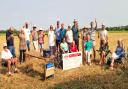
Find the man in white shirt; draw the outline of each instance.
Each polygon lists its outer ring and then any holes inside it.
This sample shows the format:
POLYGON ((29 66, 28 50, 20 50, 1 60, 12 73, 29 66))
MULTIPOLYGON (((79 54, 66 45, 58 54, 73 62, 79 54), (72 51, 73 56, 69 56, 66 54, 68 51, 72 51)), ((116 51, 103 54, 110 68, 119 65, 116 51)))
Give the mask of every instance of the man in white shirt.
POLYGON ((105 28, 105 25, 102 25, 102 29, 99 33, 100 41, 100 46, 103 42, 103 40, 107 42, 108 42, 108 32, 105 28))
POLYGON ((70 45, 73 41, 73 33, 70 26, 69 25, 66 33, 66 40, 69 46, 70 46, 70 45))
POLYGON ((15 57, 14 59, 9 49, 7 49, 7 44, 5 42, 3 45, 3 51, 1 53, 1 58, 3 62, 5 62, 6 65, 7 63, 8 70, 8 74, 11 75, 12 74, 10 70, 11 63, 12 64, 14 64, 15 68, 15 69, 14 73, 15 72, 19 71, 17 69, 17 59, 15 57))
POLYGON ((56 50, 55 45, 55 35, 52 24, 50 27, 49 33, 48 31, 48 36, 49 46, 51 53, 51 55, 54 55, 55 53, 55 48, 56 50))
POLYGON ((93 42, 93 50, 94 62, 96 59, 96 50, 95 45, 96 47, 96 42, 95 38, 97 29, 97 22, 95 18, 95 21, 90 23, 91 28, 90 29, 90 33, 91 39, 93 42))
POLYGON ((27 47, 28 49, 29 52, 30 50, 30 31, 28 25, 28 23, 26 21, 24 28, 25 35, 27 47))

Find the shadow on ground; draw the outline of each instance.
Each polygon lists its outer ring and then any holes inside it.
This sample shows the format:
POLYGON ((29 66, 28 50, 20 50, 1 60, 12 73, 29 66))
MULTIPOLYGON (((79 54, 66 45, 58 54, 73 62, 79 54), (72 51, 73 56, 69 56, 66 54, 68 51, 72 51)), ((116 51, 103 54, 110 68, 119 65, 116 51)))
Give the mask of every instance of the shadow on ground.
POLYGON ((54 85, 54 86, 47 88, 50 89, 128 89, 128 66, 123 66, 121 67, 120 68, 120 69, 115 70, 115 73, 114 71, 110 72, 107 74, 105 74, 101 75, 103 74, 92 75, 94 76, 90 75, 86 76, 84 75, 77 77, 74 78, 70 80, 65 80, 65 82, 61 82, 57 84, 54 85))

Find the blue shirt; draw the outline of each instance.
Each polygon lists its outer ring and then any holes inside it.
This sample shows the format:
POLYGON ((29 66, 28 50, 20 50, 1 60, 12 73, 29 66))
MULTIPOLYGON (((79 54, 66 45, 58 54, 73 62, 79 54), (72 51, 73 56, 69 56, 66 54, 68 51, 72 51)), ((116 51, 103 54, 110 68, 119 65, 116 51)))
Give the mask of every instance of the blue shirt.
POLYGON ((61 42, 65 36, 66 32, 66 29, 62 29, 61 27, 60 32, 60 36, 61 42))
POLYGON ((60 37, 60 28, 56 28, 55 31, 56 38, 57 40, 61 40, 60 37))
POLYGON ((121 47, 117 47, 115 52, 118 56, 119 55, 123 53, 123 48, 121 47))
POLYGON ((90 51, 92 49, 93 45, 93 43, 91 39, 90 41, 86 41, 84 44, 85 48, 85 50, 90 51))
POLYGON ((78 28, 77 29, 74 25, 71 30, 72 30, 73 34, 73 38, 74 40, 78 40, 79 39, 79 35, 78 28))

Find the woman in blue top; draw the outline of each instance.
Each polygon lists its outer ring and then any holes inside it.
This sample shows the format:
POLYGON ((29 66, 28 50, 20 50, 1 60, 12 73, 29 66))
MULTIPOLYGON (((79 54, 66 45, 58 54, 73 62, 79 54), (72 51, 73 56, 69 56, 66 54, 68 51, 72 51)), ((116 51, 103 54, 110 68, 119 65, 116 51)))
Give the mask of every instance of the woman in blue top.
POLYGON ((114 63, 114 60, 116 60, 120 58, 121 58, 124 53, 123 45, 122 40, 118 40, 117 42, 117 46, 116 50, 112 55, 112 60, 110 69, 114 70, 113 69, 114 63))
POLYGON ((86 59, 86 63, 89 65, 91 65, 91 58, 90 58, 92 53, 93 43, 91 39, 90 40, 90 35, 88 33, 87 38, 87 40, 84 44, 85 51, 86 59))

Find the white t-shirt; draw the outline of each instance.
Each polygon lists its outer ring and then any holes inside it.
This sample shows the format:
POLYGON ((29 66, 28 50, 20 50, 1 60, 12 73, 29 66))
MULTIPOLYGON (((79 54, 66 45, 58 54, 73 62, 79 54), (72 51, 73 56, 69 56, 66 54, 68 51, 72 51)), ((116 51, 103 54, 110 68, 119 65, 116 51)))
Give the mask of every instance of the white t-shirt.
POLYGON ((30 40, 30 30, 25 28, 24 27, 24 31, 26 40, 30 40))
POLYGON ((100 31, 100 40, 106 40, 108 34, 107 30, 102 30, 104 31, 100 31))
POLYGON ((5 51, 4 49, 1 53, 1 58, 7 60, 7 59, 11 59, 13 57, 10 51, 10 50, 5 51))
POLYGON ((50 31, 49 30, 48 35, 49 46, 55 46, 55 36, 54 31, 50 31))
POLYGON ((67 42, 72 43, 73 41, 73 34, 72 30, 70 30, 66 32, 66 34, 67 42))

